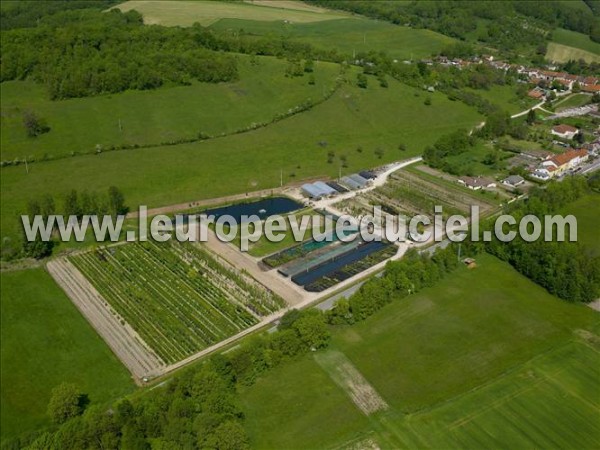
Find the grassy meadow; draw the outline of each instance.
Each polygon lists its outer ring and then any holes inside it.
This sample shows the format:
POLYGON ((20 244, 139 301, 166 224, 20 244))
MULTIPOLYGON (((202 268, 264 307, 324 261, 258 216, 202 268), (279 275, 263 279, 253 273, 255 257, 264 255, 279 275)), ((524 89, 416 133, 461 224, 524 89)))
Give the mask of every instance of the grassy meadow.
POLYGON ((2 342, 1 359, 1 440, 47 425, 49 421, 46 411, 51 391, 55 386, 63 382, 75 383, 90 398, 91 406, 105 403, 132 391, 134 385, 127 371, 44 269, 37 268, 12 272, 2 272, 1 295, 1 338, 2 342))
POLYGON ((596 193, 591 193, 574 202, 563 210, 561 214, 573 214, 577 218, 578 228, 578 241, 582 243, 585 247, 595 255, 600 255, 600 243, 597 220, 600 215, 600 194, 596 193))
POLYGON ((479 255, 476 269, 460 268, 436 286, 386 307, 360 324, 333 329, 333 339, 328 351, 343 352, 391 408, 365 417, 346 394, 345 402, 339 399, 339 388, 310 356, 275 370, 241 393, 248 431, 255 448, 300 448, 364 446, 370 441, 383 448, 502 448, 563 447, 591 448, 600 445, 600 424, 593 418, 600 411, 600 353, 599 340, 600 324, 597 313, 586 306, 569 304, 559 300, 518 273, 507 264, 489 255, 479 255), (310 409, 302 402, 315 398, 310 409), (282 385, 295 388, 282 390, 282 385))
POLYGON ((575 60, 582 59, 589 63, 600 61, 600 44, 593 41, 587 35, 569 30, 558 28, 552 33, 552 41, 548 43, 546 58, 552 61, 561 62, 566 62, 569 60, 575 60))
POLYGON ((51 157, 94 152, 98 144, 105 148, 114 145, 156 145, 181 139, 195 139, 200 132, 213 136, 230 133, 247 127, 254 123, 267 122, 310 99, 316 101, 334 86, 339 70, 338 65, 327 63, 316 63, 314 73, 315 85, 308 85, 308 76, 292 78, 284 76, 287 65, 285 61, 269 57, 257 57, 255 65, 248 56, 238 54, 239 81, 219 84, 194 82, 189 86, 167 87, 149 91, 130 91, 118 94, 54 101, 49 100, 44 86, 28 81, 14 81, 1 83, 2 105, 1 134, 2 160, 51 157), (51 129, 48 133, 32 138, 27 137, 23 124, 23 113, 29 110, 46 120, 51 129))
POLYGON ((294 2, 288 1, 284 3, 283 7, 272 6, 266 2, 258 2, 254 3, 244 2, 181 1, 161 1, 157 0, 149 1, 131 0, 116 6, 123 12, 135 10, 141 13, 146 24, 158 24, 168 26, 190 26, 197 22, 205 27, 223 18, 242 18, 251 20, 274 21, 287 21, 301 23, 305 23, 329 20, 347 16, 345 13, 316 8, 307 7, 301 3, 296 7, 294 2))
POLYGON ((560 101, 555 104, 555 110, 560 111, 566 109, 578 107, 588 104, 591 100, 591 95, 585 94, 574 94, 569 96, 565 99, 560 101))
POLYGON ((2 220, 2 236, 15 238, 17 234, 17 214, 23 210, 28 200, 47 193, 60 197, 69 189, 103 191, 110 185, 119 186, 124 193, 129 206, 134 209, 141 203, 152 207, 246 192, 278 186, 282 169, 284 183, 316 176, 337 176, 342 155, 346 155, 348 168, 343 169, 345 173, 420 154, 425 146, 434 142, 438 137, 459 127, 470 128, 481 121, 481 116, 473 109, 459 102, 453 102, 441 93, 433 93, 431 106, 424 105, 425 93, 389 79, 389 88, 381 88, 374 77, 370 77, 368 90, 354 87, 355 74, 351 71, 347 76, 351 83, 342 86, 332 97, 310 110, 258 130, 195 143, 88 155, 31 164, 27 173, 24 166, 2 168, 1 187, 3 195, 2 220), (336 153, 332 163, 327 163, 329 151, 336 153), (397 148, 402 143, 408 148, 402 152, 397 148), (384 151, 380 159, 376 152, 378 147, 384 151))
POLYGON ((480 96, 491 103, 496 105, 512 115, 518 113, 527 109, 539 102, 528 97, 522 98, 518 97, 516 93, 516 86, 504 85, 505 86, 494 85, 488 89, 482 89, 476 90, 470 89, 471 92, 480 96))
POLYGON ((600 44, 591 40, 590 37, 584 34, 561 28, 557 28, 552 35, 552 41, 556 43, 580 49, 594 54, 598 57, 600 57, 600 44))
POLYGON ((340 53, 350 55, 354 53, 373 51, 385 51, 389 56, 399 59, 414 59, 428 57, 454 42, 454 39, 429 30, 413 28, 395 25, 386 22, 357 17, 314 23, 294 23, 270 22, 262 20, 223 19, 211 25, 212 29, 236 33, 240 30, 257 36, 268 35, 284 36, 299 42, 310 44, 317 48, 328 50, 335 49, 340 53))

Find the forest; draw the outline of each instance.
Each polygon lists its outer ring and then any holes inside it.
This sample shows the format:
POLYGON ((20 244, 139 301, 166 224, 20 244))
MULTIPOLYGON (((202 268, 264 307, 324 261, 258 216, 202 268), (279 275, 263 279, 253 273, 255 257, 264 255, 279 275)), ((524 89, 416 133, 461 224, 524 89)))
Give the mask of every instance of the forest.
MULTIPOLYGON (((489 253, 509 263, 521 273, 553 294, 567 301, 588 303, 600 297, 600 258, 591 254, 584 246, 577 242, 557 242, 555 238, 551 243, 541 239, 528 243, 519 236, 510 242, 502 242, 495 238, 490 242, 483 244, 481 242, 468 244, 477 248, 482 246, 489 253)), ((591 187, 584 177, 567 177, 563 181, 552 183, 543 188, 538 188, 531 192, 527 201, 510 205, 505 212, 512 215, 518 223, 523 216, 533 215, 543 220, 543 215, 554 215, 562 208, 586 194, 591 187)), ((493 230, 493 224, 489 222, 482 226, 482 230, 493 230)), ((545 230, 541 229, 544 237, 545 230)))
POLYGON ((30 78, 47 86, 50 99, 60 99, 120 92, 129 89, 152 89, 167 84, 182 85, 189 84, 192 79, 207 82, 231 81, 238 77, 235 57, 214 52, 201 45, 194 37, 193 31, 187 30, 144 26, 141 15, 133 11, 124 14, 117 10, 104 13, 94 10, 83 9, 63 12, 44 17, 36 28, 2 31, 2 61, 0 81, 30 78))

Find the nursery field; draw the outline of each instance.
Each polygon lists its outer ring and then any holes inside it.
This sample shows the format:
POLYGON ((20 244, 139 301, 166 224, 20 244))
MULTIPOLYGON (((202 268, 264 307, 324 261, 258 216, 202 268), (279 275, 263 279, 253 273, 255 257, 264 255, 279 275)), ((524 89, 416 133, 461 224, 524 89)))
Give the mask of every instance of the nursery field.
POLYGON ((36 268, 11 272, 2 272, 1 295, 1 383, 0 418, 1 440, 48 425, 50 420, 46 413, 52 389, 63 382, 75 383, 88 396, 92 406, 102 406, 134 389, 134 385, 127 371, 44 269, 36 268))
POLYGON ((257 57, 253 59, 245 55, 238 55, 239 81, 218 84, 194 82, 189 86, 166 87, 148 91, 128 91, 123 93, 57 101, 49 100, 44 87, 31 81, 11 81, 0 84, 2 99, 1 141, 2 161, 27 158, 31 160, 91 153, 95 153, 98 145, 104 151, 117 147, 154 145, 198 138, 199 133, 209 136, 228 134, 256 124, 266 123, 311 99, 317 101, 334 86, 340 68, 336 64, 316 62, 314 68, 315 85, 309 85, 306 77, 285 77, 287 62, 271 57, 257 57), (23 126, 23 113, 30 110, 47 122, 51 131, 34 138, 28 137, 23 126))
POLYGON ((239 273, 225 263, 198 246, 173 243, 160 244, 151 242, 115 246, 81 254, 69 259, 78 268, 110 305, 113 310, 138 333, 145 343, 167 364, 171 364, 239 332, 259 322, 260 318, 280 309, 284 301, 268 291, 245 274, 239 273))
POLYGON ((378 87, 375 78, 370 78, 368 90, 354 86, 355 72, 347 73, 348 81, 331 98, 309 110, 269 126, 245 133, 194 143, 124 151, 117 151, 31 164, 27 173, 24 166, 4 167, 0 179, 3 196, 2 219, 2 238, 18 239, 16 215, 24 210, 28 200, 39 198, 44 194, 55 195, 58 201, 69 189, 104 191, 108 185, 117 185, 122 191, 131 210, 142 204, 153 207, 217 197, 279 186, 282 170, 284 184, 316 176, 337 176, 342 155, 346 156, 347 172, 361 170, 419 154, 440 136, 459 127, 470 128, 481 121, 481 116, 473 109, 461 103, 449 101, 442 93, 431 94, 432 105, 425 105, 423 92, 390 79, 388 89, 378 87), (330 151, 335 155, 331 164, 327 162, 330 151), (407 147, 406 152, 398 149, 401 143, 407 147))
POLYGON ((576 305, 561 301, 519 274, 507 264, 489 255, 478 255, 476 269, 462 267, 434 287, 393 303, 359 324, 332 328, 332 342, 322 357, 332 352, 342 354, 388 406, 388 410, 366 416, 352 401, 352 392, 344 388, 310 355, 275 370, 241 392, 247 427, 253 445, 258 448, 477 448, 503 447, 510 448, 597 448, 600 443, 600 423, 596 420, 600 410, 600 327, 596 312, 584 305, 576 305), (291 384, 302 388, 292 390, 280 389, 291 384), (273 397, 273 391, 284 393, 273 397))

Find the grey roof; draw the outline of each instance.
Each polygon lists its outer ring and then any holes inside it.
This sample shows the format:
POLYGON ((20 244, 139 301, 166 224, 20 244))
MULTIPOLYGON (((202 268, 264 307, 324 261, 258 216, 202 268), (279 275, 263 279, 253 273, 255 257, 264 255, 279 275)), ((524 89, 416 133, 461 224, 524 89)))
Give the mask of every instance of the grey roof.
POLYGON ((313 183, 313 187, 314 186, 326 193, 326 195, 338 194, 338 191, 333 188, 322 181, 318 181, 313 183))
POLYGON ((312 184, 307 183, 307 184, 302 185, 301 190, 310 197, 313 198, 319 198, 327 194, 320 189, 312 184))
POLYGON ((357 189, 361 187, 361 185, 352 179, 346 176, 342 178, 341 178, 340 182, 345 186, 353 190, 357 189))
POLYGON ((366 186, 369 180, 368 180, 361 176, 357 174, 348 175, 350 176, 348 177, 360 185, 360 187, 362 187, 366 186))
POLYGON ((513 185, 520 183, 524 181, 524 178, 518 175, 510 175, 503 181, 506 183, 513 185))

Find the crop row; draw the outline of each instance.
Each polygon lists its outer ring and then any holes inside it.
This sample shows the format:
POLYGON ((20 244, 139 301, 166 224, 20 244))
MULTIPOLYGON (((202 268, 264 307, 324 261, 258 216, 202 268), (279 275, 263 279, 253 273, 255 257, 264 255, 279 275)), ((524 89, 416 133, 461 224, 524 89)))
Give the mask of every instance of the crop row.
POLYGON ((167 363, 172 363, 236 333, 258 322, 257 314, 245 307, 243 302, 237 300, 241 293, 251 297, 246 285, 239 286, 233 278, 225 280, 215 261, 208 261, 198 252, 189 260, 184 259, 179 244, 144 242, 117 246, 71 257, 72 261, 109 303, 119 316, 132 326, 144 341, 167 363))

